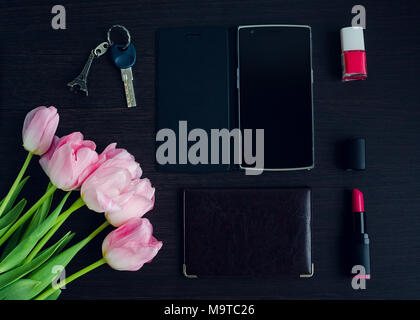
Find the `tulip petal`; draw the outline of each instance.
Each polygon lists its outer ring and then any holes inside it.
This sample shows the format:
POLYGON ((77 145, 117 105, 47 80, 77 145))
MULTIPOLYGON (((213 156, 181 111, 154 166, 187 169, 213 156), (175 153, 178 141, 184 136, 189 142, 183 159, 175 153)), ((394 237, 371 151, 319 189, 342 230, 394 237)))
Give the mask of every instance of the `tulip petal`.
POLYGON ((163 245, 162 242, 156 240, 153 236, 153 227, 148 219, 140 219, 136 218, 130 220, 109 234, 104 240, 102 246, 103 255, 108 264, 114 269, 118 270, 135 271, 139 270, 144 264, 151 261, 156 255, 163 245))
POLYGON ((41 106, 29 112, 25 118, 22 130, 23 145, 25 149, 35 154, 41 155, 45 153, 49 148, 58 125, 59 120, 59 116, 56 108, 52 106, 48 108, 41 106))

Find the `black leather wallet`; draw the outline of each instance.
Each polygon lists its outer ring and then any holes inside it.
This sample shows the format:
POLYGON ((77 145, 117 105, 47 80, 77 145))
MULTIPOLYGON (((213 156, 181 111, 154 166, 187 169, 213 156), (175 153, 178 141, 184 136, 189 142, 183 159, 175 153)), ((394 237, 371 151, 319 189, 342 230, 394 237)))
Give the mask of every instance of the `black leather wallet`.
POLYGON ((185 276, 189 278, 202 277, 271 277, 284 276, 309 277, 313 275, 313 267, 311 255, 311 190, 307 188, 294 188, 292 189, 185 189, 183 194, 184 234, 184 260, 183 271, 185 276))

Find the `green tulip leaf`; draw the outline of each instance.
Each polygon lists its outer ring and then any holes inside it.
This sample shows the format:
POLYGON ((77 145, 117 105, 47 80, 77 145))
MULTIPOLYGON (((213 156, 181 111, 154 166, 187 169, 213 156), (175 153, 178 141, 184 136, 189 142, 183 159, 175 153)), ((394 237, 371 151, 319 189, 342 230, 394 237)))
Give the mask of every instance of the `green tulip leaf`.
POLYGON ((4 233, 10 225, 14 223, 17 219, 23 210, 27 202, 25 199, 22 199, 15 207, 2 216, 0 218, 0 233, 4 233))
MULTIPOLYGON (((60 289, 58 289, 54 291, 51 295, 44 299, 45 300, 57 300, 61 294, 62 290, 60 289)), ((48 286, 47 291, 49 288, 48 286)))
MULTIPOLYGON (((29 176, 27 176, 20 182, 12 194, 10 199, 4 210, 4 213, 8 212, 13 206, 14 203, 22 189, 25 184, 29 178, 29 176)), ((4 199, 2 201, 1 199, 0 205, 3 203, 4 199)))
POLYGON ((0 262, 1 261, 16 247, 20 240, 26 224, 24 224, 18 228, 12 235, 8 240, 6 243, 6 245, 3 249, 2 254, 0 258, 0 262))
POLYGON ((29 279, 20 279, 18 280, 12 284, 0 290, 0 300, 27 300, 28 292, 30 292, 32 288, 39 284, 39 283, 40 282, 29 279))
POLYGON ((36 228, 22 240, 18 244, 0 263, 0 273, 5 272, 17 266, 23 262, 27 256, 36 245, 37 243, 53 226, 65 203, 69 195, 69 193, 63 197, 63 199, 54 211, 36 228))
MULTIPOLYGON (((46 264, 47 260, 51 258, 55 251, 66 245, 70 241, 74 234, 72 234, 69 232, 63 237, 55 244, 42 252, 34 259, 30 262, 0 275, 0 290, 12 284, 37 268, 41 266, 41 269, 43 269, 43 265, 46 264)), ((36 289, 34 288, 30 290, 31 293, 36 289)), ((49 271, 51 274, 51 267, 49 271)), ((40 281, 35 279, 31 280, 40 281)))
MULTIPOLYGON (((29 234, 44 221, 48 214, 51 208, 51 206, 53 199, 53 195, 55 194, 51 194, 43 204, 38 208, 25 232, 24 236, 22 237, 24 238, 29 234)), ((46 192, 54 185, 50 182, 48 185, 46 192)))
POLYGON ((66 267, 78 252, 87 244, 89 240, 85 239, 67 249, 58 255, 50 259, 44 264, 40 267, 33 271, 28 277, 30 279, 41 283, 35 287, 31 289, 31 294, 29 300, 37 296, 54 281, 57 280, 60 275, 51 272, 53 267, 59 265, 63 267, 66 267))

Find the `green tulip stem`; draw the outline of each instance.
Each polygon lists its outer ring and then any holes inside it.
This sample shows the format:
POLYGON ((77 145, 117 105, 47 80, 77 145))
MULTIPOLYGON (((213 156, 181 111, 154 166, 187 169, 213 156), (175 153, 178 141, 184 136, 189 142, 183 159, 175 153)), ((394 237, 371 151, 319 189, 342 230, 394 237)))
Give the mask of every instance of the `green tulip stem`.
POLYGON ((108 226, 110 225, 108 221, 106 221, 101 225, 88 236, 83 240, 81 241, 86 241, 85 245, 91 241, 94 238, 103 230, 108 226))
POLYGON ((0 239, 0 246, 19 228, 22 224, 26 222, 41 205, 55 192, 57 188, 53 185, 52 187, 48 189, 44 195, 24 214, 14 223, 0 239))
POLYGON ((60 225, 65 222, 65 221, 70 215, 72 213, 85 205, 85 204, 82 198, 78 198, 67 210, 58 216, 55 222, 55 225, 60 225))
MULTIPOLYGON (((36 300, 44 300, 57 290, 76 279, 89 272, 106 263, 105 259, 103 258, 84 268, 70 276, 65 279, 55 286, 51 287, 34 299, 36 300)), ((106 221, 95 230, 87 237, 83 240, 84 246, 90 242, 97 235, 109 225, 109 221, 106 221)))
POLYGON ((34 154, 30 152, 29 151, 25 161, 16 178, 13 184, 0 207, 0 217, 4 212, 4 211, 10 200, 15 190, 19 184, 22 179, 23 176, 26 171, 29 164, 34 154))
POLYGON ((78 198, 67 210, 58 216, 54 225, 35 247, 26 259, 25 262, 26 263, 30 262, 38 253, 55 233, 66 220, 72 213, 85 205, 85 204, 81 198, 78 198))
POLYGON ((105 259, 103 258, 73 274, 61 281, 56 285, 50 288, 34 299, 36 300, 44 300, 57 290, 68 284, 74 280, 91 271, 106 263, 105 259))

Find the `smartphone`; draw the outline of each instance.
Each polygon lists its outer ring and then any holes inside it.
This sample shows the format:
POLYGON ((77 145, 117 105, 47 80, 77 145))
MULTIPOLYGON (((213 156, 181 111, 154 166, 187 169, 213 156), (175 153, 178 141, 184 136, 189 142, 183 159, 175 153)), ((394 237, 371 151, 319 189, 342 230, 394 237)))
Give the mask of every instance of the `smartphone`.
POLYGON ((239 26, 237 30, 237 50, 238 62, 237 77, 239 116, 239 126, 241 130, 248 129, 264 129, 264 168, 252 168, 244 162, 239 166, 244 169, 275 170, 293 170, 312 169, 314 165, 314 145, 313 106, 312 89, 313 79, 311 47, 311 27, 301 25, 250 25, 248 26, 239 26))
POLYGON ((158 29, 157 37, 156 82, 157 103, 156 114, 156 124, 157 132, 170 130, 178 135, 174 147, 163 152, 158 150, 165 150, 169 136, 157 137, 156 152, 157 167, 159 171, 182 172, 204 172, 227 171, 234 167, 222 161, 222 150, 219 150, 216 163, 212 163, 211 149, 205 152, 200 148, 201 163, 192 163, 189 150, 197 142, 188 135, 196 129, 204 130, 210 138, 212 129, 230 129, 235 101, 235 62, 235 56, 231 56, 231 49, 235 47, 234 31, 227 27, 178 27, 158 29))

